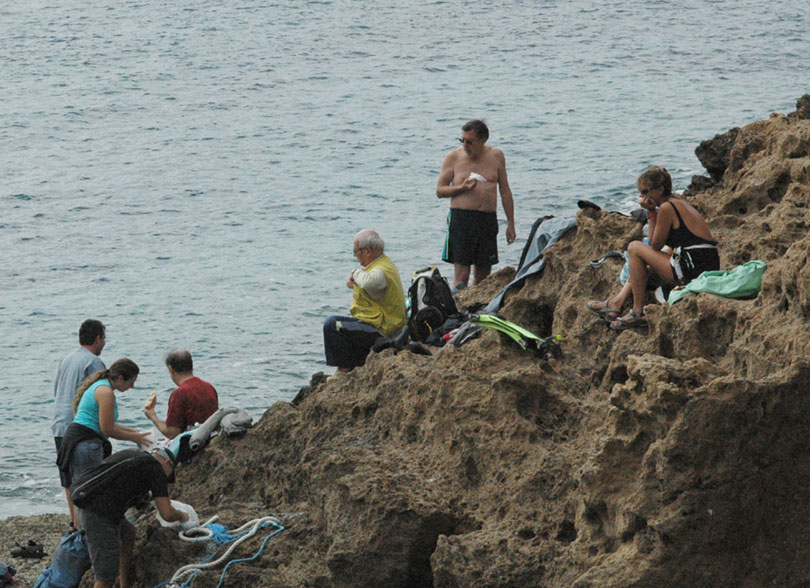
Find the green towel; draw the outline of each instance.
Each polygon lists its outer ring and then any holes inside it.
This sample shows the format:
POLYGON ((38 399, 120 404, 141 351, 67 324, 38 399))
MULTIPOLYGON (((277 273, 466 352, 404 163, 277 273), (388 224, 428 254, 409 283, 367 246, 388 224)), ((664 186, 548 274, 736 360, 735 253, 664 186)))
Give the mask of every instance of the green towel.
POLYGON ((668 304, 673 305, 690 292, 696 293, 701 292, 706 292, 729 298, 744 298, 755 297, 761 288, 762 277, 766 268, 766 262, 754 260, 726 271, 707 271, 702 273, 684 287, 673 289, 668 296, 668 304))

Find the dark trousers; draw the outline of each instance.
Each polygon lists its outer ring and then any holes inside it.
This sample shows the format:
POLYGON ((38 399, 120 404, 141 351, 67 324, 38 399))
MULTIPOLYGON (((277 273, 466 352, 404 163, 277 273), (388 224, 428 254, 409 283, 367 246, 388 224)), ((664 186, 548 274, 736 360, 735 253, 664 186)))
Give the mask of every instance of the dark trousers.
POLYGON ((350 369, 363 365, 366 357, 375 341, 383 335, 373 326, 352 317, 342 316, 329 316, 324 322, 323 326, 325 355, 327 365, 341 368, 350 369))

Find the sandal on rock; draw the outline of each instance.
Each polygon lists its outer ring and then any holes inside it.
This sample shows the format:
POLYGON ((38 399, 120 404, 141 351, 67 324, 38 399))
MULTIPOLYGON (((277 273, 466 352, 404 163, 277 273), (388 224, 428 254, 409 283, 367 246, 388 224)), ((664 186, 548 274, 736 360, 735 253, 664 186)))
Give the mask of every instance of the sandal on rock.
POLYGON ((15 541, 16 547, 11 549, 11 554, 13 557, 30 558, 42 558, 44 554, 42 545, 30 539, 25 546, 15 541))
POLYGON ((639 328, 648 327, 648 322, 645 314, 637 315, 631 308, 630 313, 630 318, 626 319, 621 317, 610 323, 609 327, 614 330, 623 330, 633 328, 639 328))
POLYGON ((621 313, 621 309, 617 309, 609 308, 608 304, 608 300, 602 301, 598 301, 592 300, 587 303, 587 308, 592 312, 601 318, 609 322, 613 321, 620 317, 621 313), (597 305, 601 305, 601 308, 596 308, 597 305))

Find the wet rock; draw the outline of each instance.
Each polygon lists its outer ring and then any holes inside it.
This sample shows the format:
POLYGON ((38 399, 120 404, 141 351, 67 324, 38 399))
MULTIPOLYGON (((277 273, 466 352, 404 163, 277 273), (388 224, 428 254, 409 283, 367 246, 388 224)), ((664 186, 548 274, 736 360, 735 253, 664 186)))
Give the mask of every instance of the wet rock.
POLYGON ((292 401, 292 405, 296 406, 302 402, 319 386, 326 382, 327 376, 322 372, 317 372, 311 376, 309 384, 300 388, 298 393, 292 401))
POLYGON ((806 120, 810 119, 810 94, 805 94, 797 100, 797 110, 789 115, 787 116, 794 117, 800 119, 806 120))
POLYGON ((699 175, 694 175, 689 185, 686 190, 688 194, 686 195, 693 195, 693 194, 710 188, 715 185, 715 181, 708 177, 699 175))
POLYGON ((704 167, 709 172, 711 179, 715 182, 719 182, 722 178, 729 164, 729 156, 735 140, 739 132, 739 128, 734 128, 725 133, 716 135, 713 139, 704 141, 696 148, 695 153, 698 159, 704 167))

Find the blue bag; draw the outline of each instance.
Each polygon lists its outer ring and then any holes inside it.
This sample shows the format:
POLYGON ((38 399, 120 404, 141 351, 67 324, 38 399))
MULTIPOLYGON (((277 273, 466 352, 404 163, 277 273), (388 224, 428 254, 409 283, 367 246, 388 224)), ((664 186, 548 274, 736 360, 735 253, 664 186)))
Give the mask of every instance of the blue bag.
POLYGON ((16 573, 15 568, 8 566, 4 563, 0 563, 0 587, 4 587, 11 584, 13 581, 13 577, 16 573))
POLYGON ((80 530, 64 536, 61 540, 54 553, 49 567, 45 568, 35 583, 33 588, 76 588, 79 584, 84 573, 90 568, 91 564, 84 531, 80 530))

